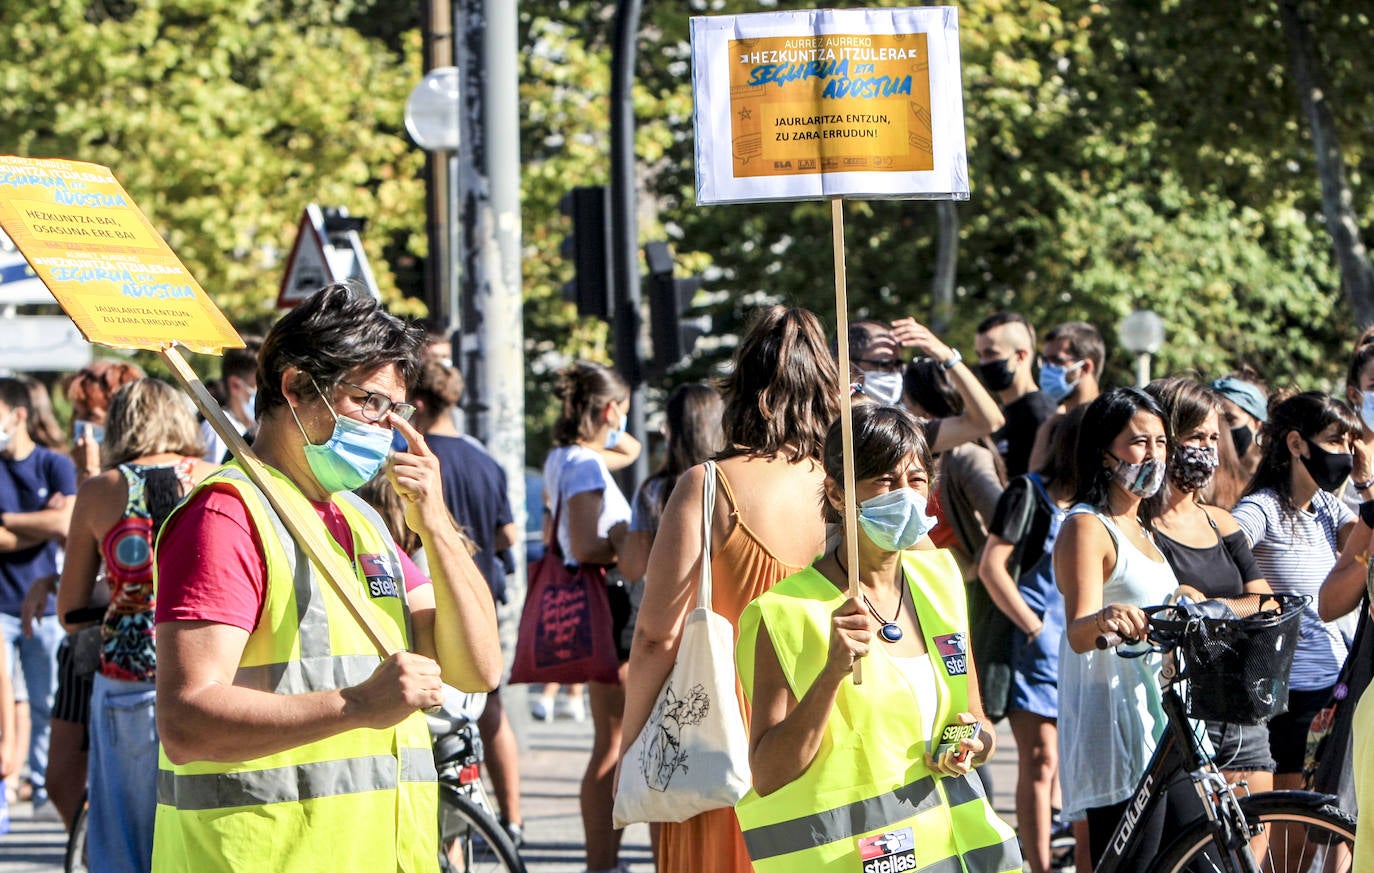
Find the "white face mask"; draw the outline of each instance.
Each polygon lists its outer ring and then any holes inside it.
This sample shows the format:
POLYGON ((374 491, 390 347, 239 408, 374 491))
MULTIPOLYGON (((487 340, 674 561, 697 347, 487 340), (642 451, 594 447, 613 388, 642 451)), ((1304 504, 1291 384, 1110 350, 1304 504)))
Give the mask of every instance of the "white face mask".
POLYGON ((864 371, 861 387, 862 393, 881 404, 890 405, 896 405, 901 401, 903 389, 903 379, 901 373, 878 371, 864 371))
POLYGON ((1360 415, 1364 423, 1366 428, 1374 430, 1374 391, 1364 391, 1362 394, 1362 400, 1360 408, 1360 415))
POLYGON ((11 445, 17 424, 12 420, 16 417, 11 413, 11 421, 0 427, 0 453, 5 452, 11 445))

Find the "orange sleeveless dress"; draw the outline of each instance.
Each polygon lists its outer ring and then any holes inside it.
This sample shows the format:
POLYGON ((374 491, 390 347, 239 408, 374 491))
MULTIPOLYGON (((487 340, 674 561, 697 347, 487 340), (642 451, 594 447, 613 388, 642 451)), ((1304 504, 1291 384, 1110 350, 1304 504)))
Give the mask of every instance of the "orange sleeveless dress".
MULTIPOLYGON (((740 516, 736 501, 723 471, 717 467, 719 485, 728 504, 735 524, 725 543, 712 557, 713 589, 712 608, 734 625, 738 639, 738 618, 749 603, 783 579, 806 568, 788 564, 778 559, 757 537, 740 516)), ((680 823, 663 823, 660 832, 658 873, 752 873, 753 869, 734 810, 727 808, 701 814, 680 823)), ((737 679, 736 694, 745 725, 749 725, 749 709, 742 689, 737 679)))

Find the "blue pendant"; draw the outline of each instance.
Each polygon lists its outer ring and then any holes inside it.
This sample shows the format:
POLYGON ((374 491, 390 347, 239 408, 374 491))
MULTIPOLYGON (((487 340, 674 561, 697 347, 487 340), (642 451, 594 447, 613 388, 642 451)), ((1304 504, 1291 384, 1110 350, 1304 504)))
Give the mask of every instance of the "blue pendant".
POLYGON ((903 631, 896 623, 890 622, 886 622, 881 627, 879 633, 883 640, 890 643, 894 643, 900 640, 903 635, 903 631))

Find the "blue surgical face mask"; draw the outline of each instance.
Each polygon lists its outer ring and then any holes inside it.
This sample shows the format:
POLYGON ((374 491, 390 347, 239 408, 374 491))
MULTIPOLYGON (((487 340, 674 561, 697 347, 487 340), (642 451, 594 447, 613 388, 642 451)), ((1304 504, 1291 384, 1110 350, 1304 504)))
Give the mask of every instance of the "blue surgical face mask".
POLYGON ((605 447, 611 449, 616 447, 627 429, 627 416, 622 414, 619 419, 618 425, 609 431, 606 438, 605 447))
POLYGON ((257 392, 254 388, 248 395, 245 401, 245 408, 247 412, 251 417, 256 415, 256 396, 257 392))
POLYGON ((393 434, 391 430, 340 416, 329 406, 335 420, 335 427, 329 439, 321 445, 311 444, 294 411, 294 407, 289 407, 306 441, 304 452, 309 468, 321 487, 331 493, 354 490, 374 478, 388 460, 392 447, 393 434))
POLYGON ((864 501, 858 506, 858 521, 864 532, 873 543, 884 551, 901 551, 912 547, 936 525, 937 520, 926 514, 927 499, 914 489, 903 487, 875 496, 864 501))
POLYGON ((1084 364, 1082 360, 1069 366, 1047 363, 1041 365, 1039 377, 1039 388, 1051 401, 1057 404, 1064 400, 1075 390, 1077 383, 1070 383, 1067 379, 1068 374, 1077 370, 1084 364))
POLYGON ((894 406, 901 402, 903 390, 903 378, 901 373, 880 371, 864 371, 861 387, 862 393, 880 404, 894 406))
POLYGON ((1369 429, 1374 430, 1374 391, 1363 391, 1362 394, 1362 400, 1360 408, 1360 416, 1365 425, 1369 429))

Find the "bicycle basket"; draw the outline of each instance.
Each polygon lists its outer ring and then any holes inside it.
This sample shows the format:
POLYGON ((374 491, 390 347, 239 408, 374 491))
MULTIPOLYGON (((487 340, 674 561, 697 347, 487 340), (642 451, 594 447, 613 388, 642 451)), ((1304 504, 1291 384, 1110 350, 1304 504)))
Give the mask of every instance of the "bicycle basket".
POLYGON ((1301 613, 1308 598, 1281 594, 1251 594, 1225 600, 1170 605, 1151 618, 1152 634, 1177 641, 1175 651, 1180 663, 1180 678, 1188 681, 1186 712, 1191 718, 1240 724, 1260 724, 1288 710, 1289 676, 1298 639, 1301 613))

